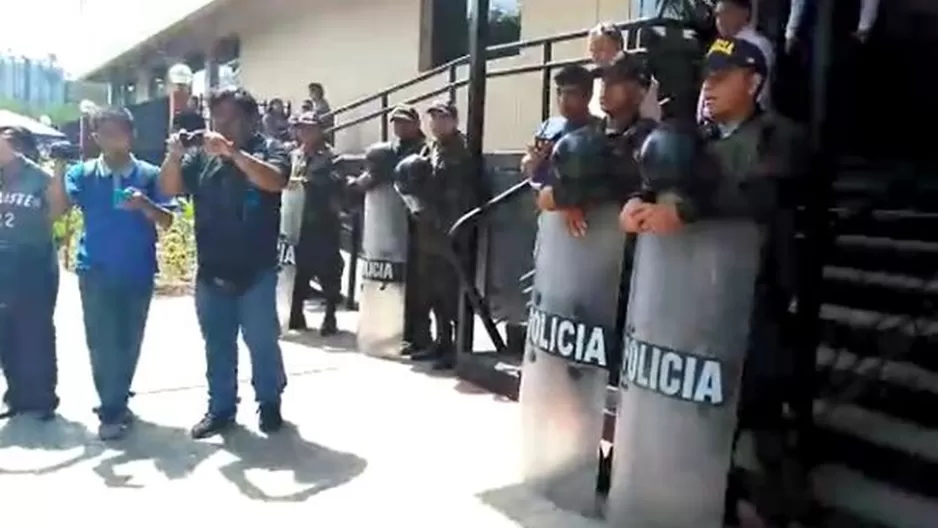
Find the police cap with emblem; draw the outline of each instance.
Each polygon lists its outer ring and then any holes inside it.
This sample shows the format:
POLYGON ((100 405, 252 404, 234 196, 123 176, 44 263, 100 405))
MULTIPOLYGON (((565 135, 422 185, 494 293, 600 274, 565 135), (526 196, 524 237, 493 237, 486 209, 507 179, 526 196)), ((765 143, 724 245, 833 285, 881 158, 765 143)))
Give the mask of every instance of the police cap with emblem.
POLYGON ((397 121, 419 122, 419 115, 417 111, 414 107, 407 105, 399 105, 392 110, 389 116, 390 122, 397 121))
POLYGON ((641 57, 634 54, 624 53, 618 56, 612 63, 605 67, 598 70, 597 74, 606 84, 616 83, 635 82, 645 88, 649 87, 651 83, 651 74, 645 60, 641 57))
POLYGON ((746 40, 737 38, 721 38, 716 40, 707 53, 704 65, 705 73, 709 75, 716 72, 739 68, 747 69, 764 76, 767 72, 766 58, 758 46, 746 40))
POLYGON ((458 111, 456 107, 452 102, 445 100, 440 100, 432 103, 427 109, 427 113, 431 115, 435 114, 450 117, 454 119, 458 118, 458 111))

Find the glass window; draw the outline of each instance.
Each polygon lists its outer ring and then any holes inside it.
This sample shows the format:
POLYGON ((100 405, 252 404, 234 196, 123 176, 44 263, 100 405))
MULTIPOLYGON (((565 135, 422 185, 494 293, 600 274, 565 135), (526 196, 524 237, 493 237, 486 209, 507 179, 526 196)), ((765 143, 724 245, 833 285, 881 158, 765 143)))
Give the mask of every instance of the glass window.
MULTIPOLYGON (((429 47, 427 55, 429 60, 422 60, 423 68, 430 69, 468 54, 469 25, 471 14, 472 0, 433 0, 429 26, 431 30, 424 40, 424 45, 429 47)), ((489 46, 519 41, 521 37, 521 0, 490 0, 489 19, 489 46)), ((514 49, 498 54, 504 56, 518 54, 514 49)))

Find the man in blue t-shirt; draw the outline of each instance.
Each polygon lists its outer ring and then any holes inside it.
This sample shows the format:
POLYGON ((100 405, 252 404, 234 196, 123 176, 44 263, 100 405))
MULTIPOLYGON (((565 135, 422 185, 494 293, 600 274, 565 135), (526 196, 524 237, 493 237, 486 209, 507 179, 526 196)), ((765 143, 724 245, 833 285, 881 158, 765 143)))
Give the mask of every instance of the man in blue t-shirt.
POLYGON ((36 143, 32 134, 19 127, 0 128, 0 363, 7 385, 0 410, 0 419, 20 414, 32 414, 43 420, 51 419, 58 404, 56 393, 57 377, 54 315, 58 286, 58 268, 51 224, 65 210, 67 202, 63 189, 61 178, 52 178, 29 158, 36 153, 36 143))
POLYGON ((170 137, 169 150, 161 169, 160 181, 163 191, 169 195, 191 194, 194 200, 198 267, 196 289, 196 310, 205 343, 209 392, 208 413, 190 430, 193 438, 204 438, 222 432, 234 423, 238 401, 237 390, 238 335, 240 331, 249 350, 252 366, 252 382, 259 407, 260 430, 270 433, 280 429, 283 422, 280 410, 281 394, 287 383, 279 343, 280 328, 276 306, 276 294, 281 192, 288 182, 291 166, 288 152, 275 140, 266 139, 258 133, 259 111, 256 99, 244 89, 223 89, 211 95, 209 105, 214 132, 206 132, 198 148, 186 153, 185 131, 170 137))
POLYGON ((77 252, 76 267, 78 273, 87 345, 89 350, 94 383, 99 399, 99 435, 102 440, 115 440, 123 436, 131 422, 132 415, 126 406, 139 357, 157 270, 156 255, 157 225, 166 228, 173 222, 169 201, 161 197, 157 186, 158 168, 133 156, 131 152, 134 131, 133 116, 125 109, 106 108, 97 111, 91 118, 92 137, 103 152, 98 158, 74 166, 65 174, 65 188, 71 203, 83 212, 83 227, 77 252))

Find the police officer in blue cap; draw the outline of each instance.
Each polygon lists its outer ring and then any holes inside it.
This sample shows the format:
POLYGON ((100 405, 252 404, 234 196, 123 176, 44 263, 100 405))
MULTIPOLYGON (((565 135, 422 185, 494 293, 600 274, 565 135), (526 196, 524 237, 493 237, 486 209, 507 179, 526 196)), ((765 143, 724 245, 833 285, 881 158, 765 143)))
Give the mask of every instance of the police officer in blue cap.
MULTIPOLYGON (((793 214, 797 184, 806 171, 807 153, 803 134, 791 121, 761 109, 756 101, 767 75, 766 59, 757 46, 743 39, 717 39, 706 55, 702 97, 708 109, 709 120, 702 129, 701 156, 694 152, 694 142, 676 129, 655 132, 644 145, 641 163, 646 174, 662 174, 665 182, 646 181, 645 195, 630 200, 619 219, 627 232, 665 234, 676 233, 696 222, 724 219, 751 219, 763 229, 762 265, 756 278, 755 295, 738 414, 738 428, 751 431, 763 470, 764 486, 772 500, 754 500, 761 515, 781 525, 790 520, 802 503, 798 484, 791 486, 791 464, 786 463, 786 420, 782 409, 787 401, 790 370, 784 328, 788 321, 788 310, 794 294, 793 261, 793 214), (658 186, 680 186, 675 199, 662 200, 658 186)), ((727 524, 736 526, 737 503, 747 495, 734 469, 728 484, 726 510, 727 524)))

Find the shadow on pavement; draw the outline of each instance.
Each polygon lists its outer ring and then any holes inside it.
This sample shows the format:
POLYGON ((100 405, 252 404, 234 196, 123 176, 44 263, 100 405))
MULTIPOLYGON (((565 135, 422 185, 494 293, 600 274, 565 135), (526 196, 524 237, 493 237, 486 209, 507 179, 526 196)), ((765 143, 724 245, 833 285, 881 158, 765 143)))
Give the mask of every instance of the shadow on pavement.
POLYGON ((600 528, 604 525, 597 519, 588 519, 579 515, 559 509, 548 500, 538 495, 529 487, 520 483, 483 492, 475 495, 480 501, 509 518, 523 528, 542 528, 546 526, 572 528, 600 528))
POLYGON ((300 435, 296 427, 286 423, 281 431, 268 437, 263 437, 241 427, 224 436, 223 449, 233 454, 238 460, 221 468, 222 475, 239 489, 241 494, 253 500, 269 502, 302 502, 319 493, 346 483, 360 475, 368 465, 364 459, 353 454, 336 451, 305 440, 300 435), (270 495, 248 479, 248 472, 255 469, 274 471, 292 471, 294 482, 306 488, 284 495, 270 495))
POLYGON ((339 330, 338 334, 327 337, 321 337, 318 332, 318 328, 312 329, 305 331, 289 331, 281 336, 281 340, 329 353, 340 353, 357 352, 356 334, 343 330, 339 330))
POLYGON ((11 469, 0 467, 0 475, 41 475, 53 473, 99 456, 105 449, 88 430, 83 424, 56 416, 52 421, 44 422, 29 416, 14 416, 0 427, 0 449, 17 447, 28 450, 52 452, 63 452, 82 448, 80 453, 67 459, 43 467, 11 469))
POLYGON ((174 480, 186 477, 199 465, 220 449, 219 446, 193 440, 185 429, 161 425, 137 419, 132 430, 124 440, 107 444, 110 449, 120 451, 116 455, 99 461, 92 470, 101 477, 106 486, 114 488, 144 488, 142 484, 132 483, 133 476, 121 474, 117 471, 120 466, 139 461, 152 460, 157 470, 169 480, 174 480))

